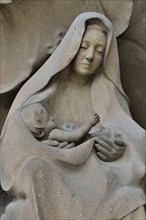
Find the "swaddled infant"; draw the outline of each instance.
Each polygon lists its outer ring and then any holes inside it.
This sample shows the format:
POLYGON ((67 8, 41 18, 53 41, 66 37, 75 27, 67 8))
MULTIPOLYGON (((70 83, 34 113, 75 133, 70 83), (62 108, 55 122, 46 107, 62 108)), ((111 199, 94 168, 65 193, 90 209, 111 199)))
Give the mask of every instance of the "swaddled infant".
POLYGON ((88 121, 84 123, 84 125, 78 128, 75 124, 71 123, 69 123, 62 125, 59 129, 57 126, 54 118, 49 116, 47 111, 41 104, 37 103, 30 105, 23 109, 21 113, 24 121, 27 126, 33 135, 35 137, 39 140, 44 140, 44 138, 48 138, 50 140, 54 140, 60 142, 66 142, 70 143, 74 142, 75 143, 79 142, 86 137, 88 133, 94 125, 95 126, 100 120, 99 116, 95 113, 90 117, 88 121))

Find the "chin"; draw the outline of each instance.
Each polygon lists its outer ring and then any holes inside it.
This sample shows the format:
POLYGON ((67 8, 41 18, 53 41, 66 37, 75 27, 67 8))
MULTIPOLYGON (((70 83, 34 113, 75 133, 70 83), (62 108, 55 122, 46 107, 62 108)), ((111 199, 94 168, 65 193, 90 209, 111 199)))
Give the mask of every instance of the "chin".
POLYGON ((77 73, 80 75, 83 76, 89 76, 94 74, 94 72, 81 71, 77 73))

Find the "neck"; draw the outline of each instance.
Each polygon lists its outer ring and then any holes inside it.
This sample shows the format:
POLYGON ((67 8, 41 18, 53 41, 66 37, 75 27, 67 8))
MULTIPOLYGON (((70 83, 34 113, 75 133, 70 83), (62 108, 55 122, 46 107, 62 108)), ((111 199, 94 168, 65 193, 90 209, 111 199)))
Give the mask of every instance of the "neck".
POLYGON ((91 76, 83 76, 73 71, 70 71, 69 80, 73 83, 80 85, 85 85, 90 83, 91 81, 92 83, 93 76, 89 75, 91 76))

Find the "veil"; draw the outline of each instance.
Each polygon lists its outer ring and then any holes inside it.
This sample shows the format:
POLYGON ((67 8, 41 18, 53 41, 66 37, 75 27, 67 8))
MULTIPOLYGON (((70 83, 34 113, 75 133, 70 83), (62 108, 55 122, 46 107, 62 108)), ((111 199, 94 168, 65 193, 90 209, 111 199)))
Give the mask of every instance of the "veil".
MULTIPOLYGON (((63 176, 63 184, 66 184, 65 191, 69 196, 68 199, 61 197, 68 208, 66 211, 74 217, 78 213, 82 212, 83 218, 96 219, 102 219, 104 215, 104 219, 119 219, 146 203, 143 188, 141 187, 145 171, 144 166, 145 160, 144 156, 145 152, 145 132, 131 117, 128 106, 127 97, 124 92, 121 85, 120 76, 118 54, 115 35, 111 22, 102 14, 94 12, 87 12, 78 16, 72 24, 60 44, 48 60, 44 64, 24 85, 19 92, 14 101, 8 115, 2 132, 1 163, 1 169, 2 185, 4 189, 17 191, 17 186, 16 182, 22 166, 22 161, 27 163, 32 157, 42 158, 48 163, 47 168, 54 171, 54 167, 58 169, 57 177, 61 183, 63 176), (65 149, 60 149, 48 147, 45 152, 40 150, 43 146, 31 136, 25 127, 23 121, 15 113, 25 106, 38 102, 42 103, 56 93, 58 82, 50 85, 51 79, 55 76, 60 76, 61 72, 69 65, 77 53, 81 43, 82 38, 84 34, 87 20, 98 17, 107 29, 107 42, 103 61, 102 74, 95 74, 91 87, 91 103, 94 111, 100 115, 102 127, 113 129, 125 135, 127 146, 126 151, 122 157, 115 161, 106 163, 100 160, 96 156, 92 150, 93 142, 87 146, 83 144, 78 146, 73 149, 68 149, 69 155, 65 149), (62 163, 58 164, 58 161, 67 158, 72 160, 73 167, 67 166, 62 163), (71 155, 80 155, 79 161, 82 159, 83 154, 87 154, 82 165, 77 163, 77 159, 71 155), (75 209, 77 203, 75 200, 77 195, 81 202, 75 209), (73 199, 68 192, 76 191, 73 199), (88 199, 90 199, 90 205, 91 209, 88 209, 88 199), (86 190, 90 187, 91 190, 86 190), (34 152, 37 152, 35 156, 34 152)), ((39 208, 48 214, 49 207, 52 201, 48 202, 49 196, 46 203, 38 203, 39 208)), ((51 185, 43 185, 48 193, 52 193, 51 195, 56 195, 56 189, 51 185)), ((44 182, 42 181, 40 185, 30 186, 38 191, 44 182)), ((62 206, 57 206, 60 208, 57 213, 64 213, 62 206)), ((38 179, 33 179, 35 185, 38 179)), ((36 203, 40 200, 36 198, 36 203)), ((45 191, 44 197, 47 195, 45 191)))
MULTIPOLYGON (((87 20, 93 18, 97 18, 101 20, 107 29, 107 42, 103 60, 103 68, 105 73, 109 80, 111 80, 124 97, 127 99, 127 97, 124 92, 122 88, 120 78, 119 65, 117 49, 116 40, 113 31, 113 27, 110 21, 103 15, 99 13, 95 12, 87 12, 80 15, 76 18, 72 24, 61 42, 49 59, 40 68, 25 84, 20 90, 15 99, 9 112, 9 115, 25 103, 35 102, 35 100, 40 101, 39 99, 42 99, 42 94, 40 98, 38 97, 39 91, 46 87, 48 83, 53 76, 58 73, 66 67, 68 66, 75 56, 80 46, 81 41, 85 30, 85 25, 87 20)), ((48 95, 46 90, 44 93, 47 97, 50 92, 48 88, 48 95)))

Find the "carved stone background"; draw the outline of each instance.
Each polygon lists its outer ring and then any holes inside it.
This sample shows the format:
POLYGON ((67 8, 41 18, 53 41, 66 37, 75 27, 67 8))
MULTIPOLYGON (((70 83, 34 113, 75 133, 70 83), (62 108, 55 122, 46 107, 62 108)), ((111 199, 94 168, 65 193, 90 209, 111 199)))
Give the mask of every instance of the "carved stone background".
MULTIPOLYGON (((146 21, 145 12, 146 4, 145 0, 78 0, 26 0, 0 0, 0 28, 1 40, 0 44, 1 50, 1 60, 0 64, 1 68, 0 89, 1 96, 0 117, 0 128, 2 128, 5 118, 14 98, 21 87, 24 83, 45 61, 51 54, 55 48, 59 43, 65 32, 76 16, 81 13, 87 11, 95 11, 104 13, 114 24, 118 38, 119 53, 121 69, 121 78, 124 89, 130 100, 130 108, 135 121, 144 128, 146 128, 146 113, 145 87, 145 32, 146 21)), ((1 189, 0 194, 0 216, 3 211, 5 206, 9 201, 10 199, 1 189)))

